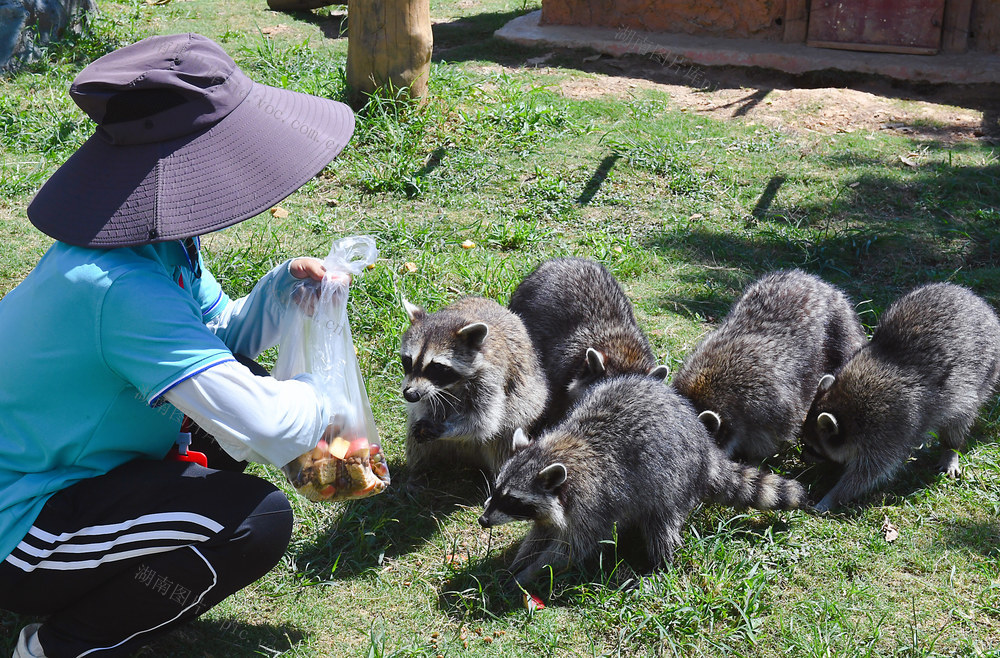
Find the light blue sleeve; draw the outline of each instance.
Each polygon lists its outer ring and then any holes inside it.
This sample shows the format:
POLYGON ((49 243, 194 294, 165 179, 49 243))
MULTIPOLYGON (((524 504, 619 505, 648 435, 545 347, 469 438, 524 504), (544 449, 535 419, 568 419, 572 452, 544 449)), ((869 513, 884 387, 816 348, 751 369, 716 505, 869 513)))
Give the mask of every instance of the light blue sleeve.
POLYGON ((206 327, 202 320, 202 310, 196 300, 167 276, 161 276, 140 269, 117 278, 105 294, 100 313, 99 335, 101 354, 108 367, 120 377, 134 386, 149 404, 177 382, 220 363, 233 360, 232 354, 223 342, 206 327))
POLYGON ((200 306, 203 322, 207 323, 215 319, 230 304, 231 300, 224 292, 212 273, 201 263, 201 276, 191 282, 192 293, 200 306))
MULTIPOLYGON (((255 359, 261 352, 278 344, 281 319, 289 303, 292 289, 299 281, 289 272, 290 259, 277 266, 264 275, 247 296, 236 300, 230 300, 207 324, 208 328, 232 351, 255 359)), ((202 278, 209 272, 203 269, 202 278)))

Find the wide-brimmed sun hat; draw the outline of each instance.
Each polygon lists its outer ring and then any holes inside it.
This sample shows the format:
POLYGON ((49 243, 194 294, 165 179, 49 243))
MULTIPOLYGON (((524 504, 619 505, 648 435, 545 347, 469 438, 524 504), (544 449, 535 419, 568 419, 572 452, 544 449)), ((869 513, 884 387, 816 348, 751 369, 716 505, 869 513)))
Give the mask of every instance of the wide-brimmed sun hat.
POLYGON ((323 169, 347 145, 354 128, 354 112, 343 103, 259 84, 249 79, 219 45, 198 33, 151 37, 99 58, 81 71, 70 88, 71 97, 98 125, 97 130, 45 183, 28 207, 28 218, 38 229, 58 240, 78 246, 109 248, 151 243, 196 236, 234 224, 271 208, 323 169))

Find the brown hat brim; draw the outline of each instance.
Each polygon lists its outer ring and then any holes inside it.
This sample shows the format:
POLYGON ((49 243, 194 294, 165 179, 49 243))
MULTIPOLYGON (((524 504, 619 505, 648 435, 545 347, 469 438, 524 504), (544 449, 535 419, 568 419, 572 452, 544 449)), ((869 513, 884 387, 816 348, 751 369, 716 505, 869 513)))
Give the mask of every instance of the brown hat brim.
POLYGON ((201 235, 252 218, 288 196, 324 168, 345 147, 354 130, 354 114, 348 106, 335 101, 254 83, 251 93, 232 112, 207 129, 165 142, 113 146, 97 133, 84 143, 45 183, 28 207, 28 217, 36 227, 57 240, 80 246, 100 248, 131 246, 201 235))

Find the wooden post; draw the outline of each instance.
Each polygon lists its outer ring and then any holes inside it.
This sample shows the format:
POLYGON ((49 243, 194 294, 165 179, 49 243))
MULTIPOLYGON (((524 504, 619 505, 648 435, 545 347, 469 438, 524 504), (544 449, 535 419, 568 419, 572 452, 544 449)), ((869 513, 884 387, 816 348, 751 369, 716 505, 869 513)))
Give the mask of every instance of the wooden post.
POLYGON ((346 79, 350 103, 358 108, 366 102, 368 96, 375 93, 392 94, 399 89, 407 89, 411 99, 421 99, 426 96, 433 42, 430 19, 429 0, 348 0, 348 53, 346 69, 346 79))

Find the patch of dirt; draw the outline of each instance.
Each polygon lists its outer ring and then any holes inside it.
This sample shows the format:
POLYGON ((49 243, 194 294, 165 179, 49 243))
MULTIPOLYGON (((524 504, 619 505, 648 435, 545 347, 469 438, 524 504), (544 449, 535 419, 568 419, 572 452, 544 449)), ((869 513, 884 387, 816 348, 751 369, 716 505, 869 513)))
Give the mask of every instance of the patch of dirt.
POLYGON ((806 76, 794 76, 757 69, 682 67, 658 66, 643 57, 576 56, 548 53, 525 61, 525 66, 538 68, 539 72, 563 75, 569 67, 595 74, 587 77, 573 76, 556 84, 562 93, 569 98, 586 99, 607 96, 623 98, 645 89, 654 89, 667 93, 673 104, 682 110, 722 119, 737 119, 795 133, 829 134, 862 131, 882 131, 949 143, 981 139, 1000 144, 1000 106, 998 90, 952 86, 910 85, 889 80, 831 72, 806 76))

